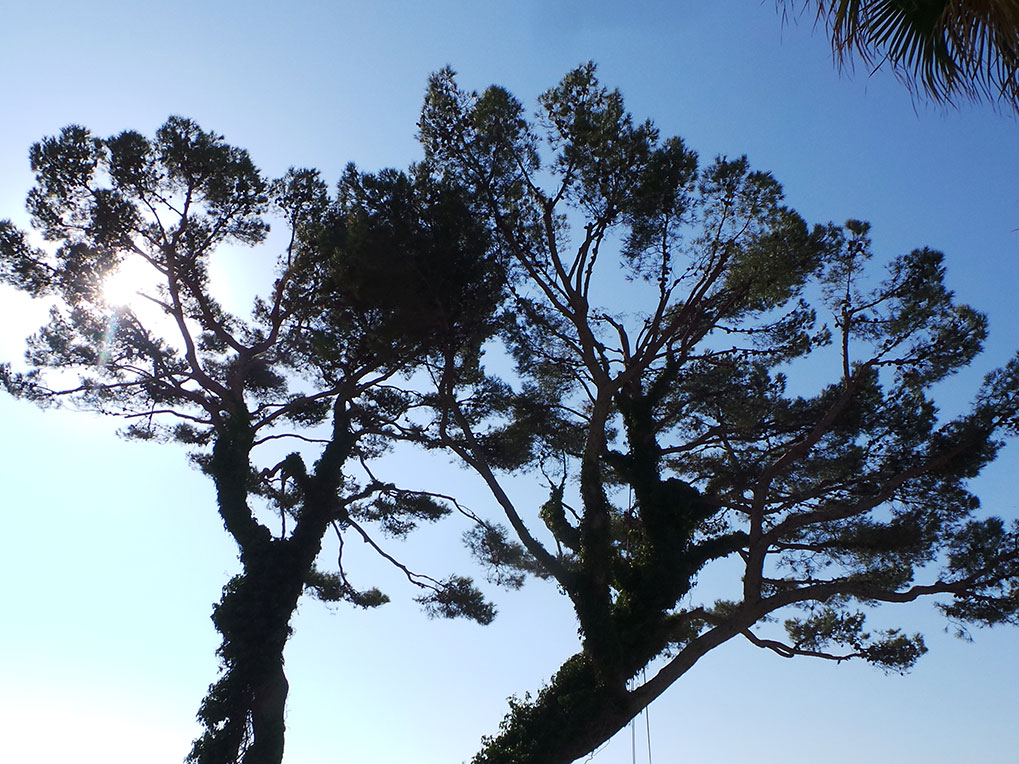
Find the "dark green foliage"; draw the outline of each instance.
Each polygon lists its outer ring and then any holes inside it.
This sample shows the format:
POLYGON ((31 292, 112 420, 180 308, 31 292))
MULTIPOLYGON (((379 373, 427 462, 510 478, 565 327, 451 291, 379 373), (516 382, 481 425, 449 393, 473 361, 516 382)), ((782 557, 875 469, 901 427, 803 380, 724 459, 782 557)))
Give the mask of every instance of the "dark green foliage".
POLYGON ((841 648, 849 648, 853 651, 837 658, 842 659, 861 657, 873 664, 886 669, 901 671, 910 668, 926 651, 922 636, 918 634, 909 637, 894 629, 881 633, 875 638, 864 630, 865 614, 858 611, 852 613, 828 607, 822 607, 805 619, 790 619, 784 623, 791 642, 790 654, 800 653, 822 656, 834 646, 841 648))
POLYGON ((999 518, 989 518, 984 520, 968 522, 952 539, 949 548, 948 567, 955 579, 966 582, 966 592, 949 604, 940 607, 946 615, 960 622, 971 622, 983 625, 1006 623, 1019 626, 1019 527, 1019 521, 1014 522, 1009 530, 999 518))
POLYGON ((340 179, 337 203, 323 240, 343 256, 332 259, 330 276, 336 286, 343 285, 348 320, 368 322, 374 340, 381 345, 427 344, 436 352, 462 331, 486 331, 485 322, 502 293, 503 281, 489 256, 487 229, 473 216, 462 195, 432 180, 421 168, 412 168, 410 175, 387 169, 375 175, 361 173, 351 164, 340 179))
MULTIPOLYGON (((533 700, 514 701, 498 736, 488 739, 476 762, 569 762, 598 746, 712 649, 738 635, 779 655, 864 660, 890 672, 906 670, 926 651, 920 635, 866 629, 866 612, 879 605, 935 597, 950 619, 987 624, 1017 621, 1018 537, 998 520, 973 518, 980 504, 966 487, 1015 430, 1019 411, 1019 359, 988 376, 970 411, 951 419, 938 415, 933 386, 974 361, 986 335, 986 320, 945 287, 944 257, 925 247, 891 259, 879 275, 864 221, 810 227, 784 203, 780 183, 742 157, 702 163, 678 138, 662 138, 651 122, 637 123, 625 110, 621 95, 598 84, 593 65, 584 65, 538 99, 537 117, 529 123, 519 102, 497 86, 479 94, 461 91, 449 69, 432 76, 419 125, 430 172, 459 186, 505 257, 511 286, 500 334, 516 368, 493 365, 434 392, 435 420, 418 438, 454 452, 485 479, 523 549, 571 598, 584 646, 533 700), (724 558, 741 572, 731 585, 740 598, 713 605, 695 588, 701 570, 724 558), (526 470, 546 481, 550 498, 539 509, 520 506, 499 473, 526 470), (644 683, 629 683, 658 657, 660 669, 644 683), (788 616, 785 636, 770 625, 780 613, 788 616)), ((513 557, 518 551, 478 528, 472 541, 483 558, 513 557)))
POLYGON ((414 529, 419 521, 434 522, 451 513, 450 508, 430 496, 416 493, 394 492, 389 494, 383 493, 378 495, 373 502, 358 509, 357 518, 378 522, 381 530, 391 536, 400 537, 405 536, 414 529))
POLYGON ((547 573, 526 551, 523 546, 509 539, 507 530, 502 524, 478 524, 465 533, 464 539, 467 546, 477 560, 487 568, 487 577, 489 581, 501 586, 517 589, 522 586, 528 573, 539 577, 548 577, 547 573))
POLYGON ((14 227, 10 220, 1 220, 0 225, 0 246, 3 252, 11 255, 0 259, 0 279, 35 296, 42 295, 49 285, 50 275, 50 267, 46 262, 45 253, 34 249, 28 242, 25 234, 14 227))
POLYGON ((331 602, 347 601, 361 608, 369 608, 376 607, 389 602, 389 597, 376 588, 365 591, 359 591, 355 589, 339 574, 327 573, 314 569, 306 578, 306 589, 322 601, 331 602))
POLYGON ((590 743, 605 734, 605 719, 625 709, 626 697, 599 682, 596 670, 584 655, 575 655, 565 662, 546 687, 533 700, 528 694, 521 700, 512 696, 509 700, 510 710, 500 725, 500 735, 483 738, 483 750, 472 760, 472 764, 510 764, 514 762, 574 760, 598 744, 590 743))
POLYGON ((486 625, 494 619, 496 612, 494 606, 486 600, 481 592, 474 587, 472 579, 460 576, 452 576, 428 594, 416 598, 430 616, 447 618, 464 617, 486 625))

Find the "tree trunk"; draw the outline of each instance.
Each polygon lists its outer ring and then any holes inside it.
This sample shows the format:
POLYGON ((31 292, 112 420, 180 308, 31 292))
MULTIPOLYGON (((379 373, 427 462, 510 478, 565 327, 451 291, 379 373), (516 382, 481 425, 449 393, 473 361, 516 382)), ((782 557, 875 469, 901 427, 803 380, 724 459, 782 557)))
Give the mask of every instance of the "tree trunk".
POLYGON ((216 443, 208 470, 215 480, 220 511, 228 530, 238 543, 243 572, 228 582, 212 618, 223 639, 218 653, 223 662, 223 676, 211 687, 197 715, 207 729, 194 745, 188 761, 194 764, 281 764, 284 750, 285 708, 289 687, 284 671, 284 650, 291 633, 290 621, 311 572, 336 505, 336 493, 353 441, 343 403, 336 401, 333 437, 316 466, 314 476, 306 476, 300 456, 288 456, 304 497, 290 538, 275 538, 255 518, 247 504, 252 431, 244 418, 227 423, 216 443))
POLYGON ((633 702, 624 687, 610 687, 601 682, 594 667, 581 653, 570 658, 534 701, 512 701, 510 713, 503 722, 499 736, 484 739, 484 748, 472 759, 472 764, 570 764, 601 745, 627 724, 640 710, 640 705, 633 702))
POLYGON ((289 686, 284 671, 281 651, 280 660, 265 667, 265 675, 252 687, 251 724, 253 732, 253 741, 251 747, 245 752, 242 760, 243 764, 280 764, 283 756, 285 728, 284 715, 289 686))
POLYGON ((289 623, 302 591, 306 572, 285 547, 272 548, 258 565, 247 564, 247 572, 236 577, 225 587, 223 597, 214 610, 213 621, 224 639, 218 651, 224 665, 223 676, 210 690, 198 714, 207 731, 195 744, 190 760, 198 764, 281 764, 284 746, 284 715, 289 686, 284 673, 283 651, 291 632, 289 623))

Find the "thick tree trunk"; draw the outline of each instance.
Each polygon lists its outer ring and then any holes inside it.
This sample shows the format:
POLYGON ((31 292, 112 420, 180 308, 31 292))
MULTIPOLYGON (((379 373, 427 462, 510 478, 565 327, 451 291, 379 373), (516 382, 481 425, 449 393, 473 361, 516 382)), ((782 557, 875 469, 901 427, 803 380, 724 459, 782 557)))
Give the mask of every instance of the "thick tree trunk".
POLYGON ((565 663, 560 671, 534 701, 516 702, 503 724, 501 733, 493 738, 486 739, 484 747, 473 759, 473 764, 569 764, 598 747, 626 725, 640 710, 623 687, 618 688, 608 687, 600 681, 592 664, 580 653, 565 663))
MULTIPOLYGON (((483 740, 483 749, 472 759, 472 764, 569 764, 589 754, 621 730, 642 710, 689 670, 707 653, 734 637, 760 617, 761 613, 749 613, 741 620, 718 625, 693 639, 647 681, 630 692, 624 687, 609 687, 599 678, 605 673, 597 671, 586 654, 582 652, 569 659, 534 701, 511 702, 511 710, 500 725, 500 734, 483 740)), ((630 663, 627 670, 633 675, 647 664, 649 654, 657 654, 650 642, 633 648, 645 656, 630 663)))
POLYGON ((198 764, 280 764, 283 754, 285 726, 284 717, 288 688, 283 666, 283 652, 290 633, 289 623, 302 591, 305 572, 283 546, 268 553, 258 565, 249 564, 247 572, 234 578, 225 588, 223 597, 215 609, 213 619, 223 638, 219 653, 224 665, 223 677, 210 689, 199 715, 208 730, 196 743, 190 759, 198 764))
POLYGON ((238 543, 243 572, 228 583, 219 604, 214 608, 213 621, 224 639, 218 653, 223 662, 223 676, 210 689, 198 714, 207 731, 195 743, 188 760, 194 764, 281 764, 284 750, 285 725, 284 716, 289 687, 284 671, 284 649, 291 633, 289 624, 321 548, 322 539, 334 514, 342 466, 350 452, 352 442, 344 409, 337 403, 332 442, 325 448, 312 476, 305 475, 303 462, 295 454, 293 467, 304 497, 290 538, 273 538, 266 527, 256 521, 247 503, 250 468, 251 431, 244 422, 227 427, 214 448, 210 471, 217 484, 220 512, 228 529, 238 543))
POLYGON ((279 764, 283 758, 285 728, 284 715, 289 686, 281 661, 268 670, 266 675, 253 689, 252 715, 253 743, 244 755, 243 764, 279 764))

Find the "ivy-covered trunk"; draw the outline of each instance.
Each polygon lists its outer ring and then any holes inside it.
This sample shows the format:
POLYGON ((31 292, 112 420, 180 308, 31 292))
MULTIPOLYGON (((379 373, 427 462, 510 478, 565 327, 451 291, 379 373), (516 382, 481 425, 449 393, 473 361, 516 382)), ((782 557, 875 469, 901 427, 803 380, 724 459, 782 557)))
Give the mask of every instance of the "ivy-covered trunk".
POLYGON ((283 757, 284 714, 288 685, 283 668, 283 652, 290 633, 289 622, 302 589, 302 583, 293 581, 295 570, 288 571, 286 564, 273 564, 271 553, 261 570, 238 575, 226 586, 222 599, 215 609, 213 619, 223 638, 219 653, 224 665, 223 677, 211 688, 198 715, 207 731, 195 744, 190 759, 198 764, 279 764, 283 757))
POLYGON ((756 616, 743 614, 698 636, 674 620, 672 634, 660 623, 653 630, 643 631, 626 614, 616 613, 618 631, 627 637, 611 670, 596 666, 588 648, 569 658, 536 698, 510 699, 510 712, 502 720, 498 735, 483 738, 481 751, 472 760, 472 764, 571 764, 594 751, 623 729, 642 710, 710 651, 739 634, 756 616), (627 681, 613 683, 604 679, 606 675, 616 674, 636 678, 650 661, 671 644, 677 650, 664 668, 637 686, 629 686, 627 681), (687 640, 681 637, 686 630, 687 640))
POLYGON ((475 764, 569 764, 600 745, 629 721, 638 709, 631 709, 625 688, 614 688, 602 683, 593 665, 583 653, 569 659, 534 700, 511 701, 511 710, 502 723, 499 735, 484 740, 484 748, 472 759, 475 764))
POLYGON ((350 452, 352 440, 342 403, 336 403, 333 437, 310 476, 305 473, 303 461, 294 454, 287 461, 300 488, 302 499, 293 530, 288 537, 275 538, 254 517, 247 502, 252 431, 243 418, 237 417, 222 429, 208 468, 216 482, 221 515, 239 546, 242 571, 228 583, 212 618, 223 639, 218 653, 223 663, 223 676, 210 689, 197 715, 207 730, 195 743, 188 760, 194 764, 280 764, 283 758, 285 726, 284 715, 289 686, 284 671, 284 648, 291 634, 290 621, 314 566, 326 529, 338 510, 337 492, 341 478, 341 468, 350 452))

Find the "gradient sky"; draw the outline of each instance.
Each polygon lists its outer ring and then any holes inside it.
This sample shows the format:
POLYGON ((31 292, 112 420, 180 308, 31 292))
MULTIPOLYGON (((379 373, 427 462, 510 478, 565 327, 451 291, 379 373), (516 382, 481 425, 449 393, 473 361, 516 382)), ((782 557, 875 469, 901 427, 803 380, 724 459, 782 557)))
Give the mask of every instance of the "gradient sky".
MULTIPOLYGON (((808 19, 784 27, 771 0, 660 1, 358 2, 70 2, 11 0, 0 19, 0 215, 26 225, 22 201, 31 184, 27 147, 73 121, 104 135, 130 128, 150 134, 171 114, 187 115, 247 150, 270 177, 292 166, 316 166, 334 181, 348 160, 370 170, 416 160, 415 124, 428 74, 449 63, 467 88, 501 83, 529 104, 576 64, 595 60, 603 83, 621 89, 636 118, 652 117, 665 135, 678 134, 703 157, 747 154, 756 169, 771 170, 786 189, 788 203, 811 222, 870 219, 879 258, 926 245, 947 252, 948 282, 963 300, 990 314, 992 336, 973 369, 945 386, 945 409, 965 399, 986 370, 1005 362, 1019 343, 1019 132, 1016 120, 982 104, 950 111, 915 102, 888 71, 837 73, 826 38, 808 19)), ((211 487, 177 448, 120 442, 113 423, 72 411, 45 411, 0 396, 0 609, 0 758, 21 764, 74 760, 78 764, 178 764, 198 731, 193 715, 217 668, 211 606, 236 566, 235 551, 215 512, 211 487)), ((785 659, 733 642, 712 653, 649 709, 653 761, 728 764, 1015 762, 1015 721, 1019 708, 1019 660, 1014 630, 976 631, 971 645, 950 637, 928 603, 886 611, 879 621, 924 631, 931 651, 908 677, 887 677, 868 666, 785 659)), ((454 764, 468 759, 503 716, 507 694, 534 691, 577 646, 568 602, 542 582, 496 597, 501 612, 493 626, 428 620, 410 600, 415 592, 352 545, 346 566, 357 585, 382 585, 394 603, 370 613, 303 600, 286 656, 291 687, 286 764, 454 764)), ((443 463, 395 454, 382 467, 403 480, 462 494, 478 512, 491 504, 466 473, 443 463)), ((471 566, 454 542, 462 529, 450 523, 417 535, 401 552, 414 566, 438 574, 471 566)), ((42 322, 45 309, 4 288, 0 292, 0 360, 18 360, 24 336, 42 322)), ((1014 518, 1017 449, 1012 445, 975 485, 988 510, 1014 518)), ((236 252, 220 267, 220 287, 240 299, 260 269, 236 252)), ((598 764, 631 762, 629 729, 590 759, 598 764)), ((636 730, 637 761, 648 760, 642 716, 636 730)))

